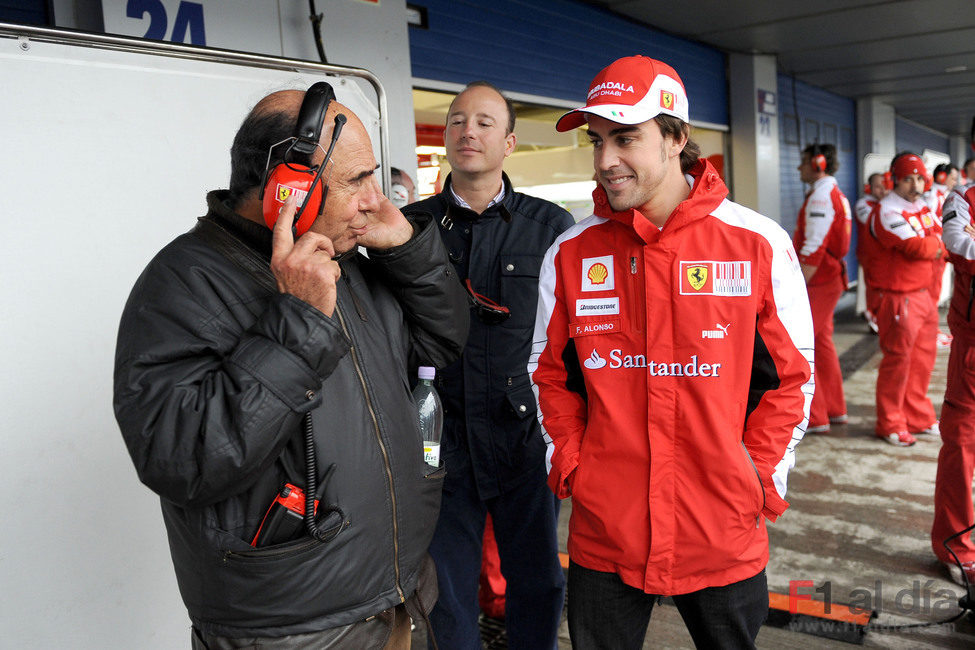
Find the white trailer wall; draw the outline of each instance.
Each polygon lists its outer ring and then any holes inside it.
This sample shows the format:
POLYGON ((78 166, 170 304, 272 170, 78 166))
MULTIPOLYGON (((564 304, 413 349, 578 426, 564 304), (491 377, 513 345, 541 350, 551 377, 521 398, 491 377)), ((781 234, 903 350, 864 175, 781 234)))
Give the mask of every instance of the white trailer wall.
MULTIPOLYGON (((143 37, 150 29, 162 31, 164 40, 182 39, 189 44, 192 30, 176 30, 177 18, 186 5, 199 5, 206 46, 315 62, 319 60, 309 16, 309 4, 303 0, 147 0, 137 3, 126 0, 51 0, 56 24, 60 27, 87 29, 104 29, 107 33, 143 37), (128 16, 130 6, 139 8, 137 17, 128 16)), ((390 163, 415 174, 416 160, 409 46, 405 0, 316 0, 316 10, 324 16, 321 26, 322 38, 329 63, 368 69, 380 79, 388 97, 390 128, 390 163)))
MULTIPOLYGON (((177 591, 157 497, 139 483, 113 418, 111 390, 115 341, 119 316, 132 284, 150 257, 175 235, 189 230, 205 211, 204 192, 228 184, 230 141, 249 107, 270 90, 286 87, 305 88, 324 75, 301 68, 278 70, 20 39, 0 33, 0 144, 0 214, 6 223, 0 245, 0 353, 5 369, 0 380, 0 513, 0 647, 13 648, 167 649, 189 647, 189 621, 177 591)), ((353 107, 370 129, 379 160, 376 97, 359 92, 359 83, 344 77, 333 80, 339 100, 353 107)))

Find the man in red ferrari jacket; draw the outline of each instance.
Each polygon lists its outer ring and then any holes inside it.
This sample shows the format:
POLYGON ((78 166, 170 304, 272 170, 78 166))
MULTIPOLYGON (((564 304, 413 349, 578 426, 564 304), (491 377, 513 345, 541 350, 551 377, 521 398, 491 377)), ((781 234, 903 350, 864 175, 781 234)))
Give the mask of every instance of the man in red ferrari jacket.
POLYGON ((681 80, 670 66, 644 56, 623 57, 600 72, 591 84, 586 105, 563 116, 555 127, 562 132, 587 124, 599 186, 593 193, 596 213, 564 232, 547 252, 539 278, 539 303, 529 369, 539 401, 539 419, 551 442, 549 484, 560 498, 573 496, 569 532, 568 623, 574 647, 641 648, 657 595, 672 596, 698 647, 751 647, 768 610, 766 519, 773 520, 785 510, 786 475, 794 463, 794 449, 804 433, 812 391, 813 334, 808 300, 798 260, 788 236, 776 223, 726 199, 726 185, 689 139, 688 100, 681 80))
POLYGON ((875 250, 878 245, 875 238, 870 231, 870 220, 872 213, 889 191, 888 184, 889 174, 879 173, 874 173, 869 176, 865 189, 865 195, 858 200, 854 208, 856 219, 857 240, 856 254, 860 269, 861 280, 863 284, 866 307, 864 315, 871 329, 876 333, 877 331, 875 311, 877 307, 874 287, 870 283, 872 276, 870 270, 874 263, 875 250))
POLYGON ((949 193, 943 208, 944 224, 943 239, 955 271, 954 288, 948 312, 948 323, 953 337, 949 359, 946 391, 941 416, 942 447, 939 455, 934 500, 935 511, 931 539, 934 552, 947 568, 953 580, 960 584, 975 583, 975 546, 969 533, 954 538, 948 545, 961 564, 956 564, 945 546, 945 540, 975 523, 971 485, 975 469, 975 298, 975 182, 949 193))
POLYGON ((832 424, 843 424, 848 422, 840 364, 833 340, 834 314, 838 301, 847 287, 847 276, 844 258, 849 248, 851 235, 851 212, 849 203, 833 175, 839 167, 835 145, 814 143, 803 149, 799 168, 801 180, 811 186, 800 210, 793 238, 810 301, 815 339, 816 390, 811 405, 807 433, 826 433, 832 424))
POLYGON ((937 438, 939 432, 937 417, 927 391, 936 356, 937 306, 931 295, 934 262, 943 256, 944 249, 932 214, 922 195, 927 174, 923 161, 916 154, 905 152, 894 157, 890 166, 895 188, 880 203, 872 218, 871 231, 877 239, 876 264, 869 281, 877 290, 879 304, 876 312, 882 359, 878 369, 876 393, 876 436, 896 446, 910 446, 916 442, 915 433, 937 438))

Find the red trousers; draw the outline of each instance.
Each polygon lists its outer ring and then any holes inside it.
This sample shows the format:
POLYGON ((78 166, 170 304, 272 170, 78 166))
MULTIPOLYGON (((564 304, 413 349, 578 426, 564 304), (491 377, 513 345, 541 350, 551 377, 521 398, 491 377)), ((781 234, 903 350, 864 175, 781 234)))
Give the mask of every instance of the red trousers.
POLYGON ((837 277, 834 283, 807 286, 812 316, 815 341, 814 365, 815 379, 815 390, 810 409, 809 426, 828 425, 830 417, 847 414, 841 370, 833 339, 834 325, 834 311, 844 289, 842 280, 837 277))
POLYGON ((878 334, 883 357, 879 367, 876 390, 877 434, 882 435, 902 431, 916 432, 931 426, 937 419, 933 406, 926 394, 937 354, 936 339, 938 324, 938 312, 928 290, 923 289, 912 292, 893 292, 879 290, 879 309, 877 313, 878 334))
POLYGON ((493 521, 489 512, 486 518, 482 549, 482 564, 479 579, 478 601, 481 611, 488 617, 499 619, 504 619, 505 615, 506 591, 506 581, 501 572, 499 553, 497 543, 495 539, 493 521))
MULTIPOLYGON (((934 521, 931 534, 932 547, 937 557, 943 561, 950 561, 950 556, 943 544, 945 539, 975 523, 973 511, 972 483, 975 472, 975 334, 954 332, 948 365, 947 384, 941 419, 941 431, 942 445, 939 456, 934 498, 934 521)), ((972 534, 968 533, 952 541, 950 546, 962 562, 975 561, 975 544, 972 540, 972 534)))

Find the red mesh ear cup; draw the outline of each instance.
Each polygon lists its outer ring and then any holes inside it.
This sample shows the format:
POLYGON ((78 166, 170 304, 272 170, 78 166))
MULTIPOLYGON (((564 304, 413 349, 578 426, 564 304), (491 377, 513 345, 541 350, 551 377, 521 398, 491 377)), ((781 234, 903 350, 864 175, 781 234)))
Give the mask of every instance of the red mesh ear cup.
POLYGON ((817 154, 811 158, 810 162, 814 170, 818 172, 822 172, 826 171, 827 164, 825 155, 821 154, 817 154))
POLYGON ((294 163, 277 165, 270 174, 264 192, 262 203, 264 218, 268 227, 273 228, 280 210, 289 196, 294 192, 299 217, 295 227, 296 236, 301 236, 310 228, 319 214, 322 204, 322 183, 318 184, 303 211, 301 207, 315 178, 316 170, 294 163))
POLYGON ((947 172, 942 170, 935 173, 934 177, 934 181, 939 184, 945 184, 948 176, 947 172))
POLYGON ((893 190, 894 182, 890 171, 886 171, 883 175, 883 183, 884 187, 888 190, 893 190))

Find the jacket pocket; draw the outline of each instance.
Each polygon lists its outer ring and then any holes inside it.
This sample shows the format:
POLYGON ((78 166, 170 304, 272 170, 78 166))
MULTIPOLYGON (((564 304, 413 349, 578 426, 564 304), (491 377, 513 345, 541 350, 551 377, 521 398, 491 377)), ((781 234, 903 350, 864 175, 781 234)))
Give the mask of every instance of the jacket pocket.
POLYGON ((302 537, 302 538, 278 544, 257 548, 252 547, 248 550, 224 550, 224 559, 226 563, 272 562, 280 560, 286 560, 312 550, 315 546, 322 545, 319 541, 310 537, 302 537))
POLYGON ((364 594, 377 592, 388 583, 382 570, 364 577, 365 568, 371 566, 384 567, 385 553, 381 552, 382 544, 371 545, 345 520, 342 531, 332 540, 324 543, 306 536, 299 539, 266 547, 237 550, 236 545, 222 546, 215 564, 202 569, 205 574, 198 578, 205 583, 207 617, 219 621, 247 621, 247 626, 260 627, 292 624, 300 616, 305 620, 358 605, 364 594))
POLYGON ((743 441, 740 441, 740 445, 747 462, 746 470, 753 479, 753 484, 757 486, 758 493, 755 498, 756 510, 756 528, 760 523, 760 517, 765 508, 765 490, 759 473, 756 466, 747 449, 743 441))
POLYGON ((501 304, 509 308, 511 314, 503 326, 515 328, 530 328, 534 326, 536 314, 538 287, 538 282, 543 256, 526 254, 499 255, 501 280, 501 304))
POLYGON ((506 392, 505 399, 506 404, 515 418, 519 420, 523 420, 536 415, 536 403, 534 393, 529 386, 521 385, 516 385, 521 382, 521 376, 515 380, 513 377, 513 382, 518 382, 506 392))

